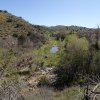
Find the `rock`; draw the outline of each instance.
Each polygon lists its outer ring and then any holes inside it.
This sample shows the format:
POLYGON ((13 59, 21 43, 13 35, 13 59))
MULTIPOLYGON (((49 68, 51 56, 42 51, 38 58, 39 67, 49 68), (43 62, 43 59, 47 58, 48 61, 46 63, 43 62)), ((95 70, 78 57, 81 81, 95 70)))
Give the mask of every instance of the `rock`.
POLYGON ((48 77, 47 77, 50 85, 54 85, 53 84, 56 80, 56 75, 52 74, 53 75, 48 75, 48 77))
POLYGON ((47 73, 52 73, 53 72, 53 68, 49 67, 46 67, 45 70, 47 73))
POLYGON ((41 70, 41 74, 44 75, 48 73, 44 70, 41 70))

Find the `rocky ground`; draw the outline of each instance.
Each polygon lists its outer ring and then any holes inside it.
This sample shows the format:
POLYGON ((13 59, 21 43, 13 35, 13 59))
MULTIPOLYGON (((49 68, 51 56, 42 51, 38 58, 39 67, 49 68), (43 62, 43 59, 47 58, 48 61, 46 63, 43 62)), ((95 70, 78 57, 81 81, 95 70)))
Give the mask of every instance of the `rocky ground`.
POLYGON ((45 86, 43 85, 49 85, 49 86, 53 84, 56 80, 56 75, 54 73, 54 69, 56 68, 52 67, 46 67, 46 68, 38 70, 37 72, 32 73, 32 75, 28 77, 27 78, 27 79, 24 77, 22 77, 27 87, 28 88, 26 88, 22 90, 24 94, 30 91, 34 91, 38 89, 38 87, 43 86, 41 85, 45 86), (25 81, 24 79, 25 78, 25 81))

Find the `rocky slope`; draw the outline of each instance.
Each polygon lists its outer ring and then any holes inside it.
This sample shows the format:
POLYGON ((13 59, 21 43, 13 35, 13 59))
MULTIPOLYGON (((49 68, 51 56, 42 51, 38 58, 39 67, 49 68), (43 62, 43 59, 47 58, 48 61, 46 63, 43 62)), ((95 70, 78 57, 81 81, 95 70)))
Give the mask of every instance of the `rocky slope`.
POLYGON ((11 14, 6 11, 4 11, 0 10, 0 47, 25 47, 25 48, 29 47, 33 47, 37 46, 37 45, 45 42, 45 39, 42 33, 45 31, 42 29, 43 28, 37 25, 32 25, 20 17, 17 17, 11 14))

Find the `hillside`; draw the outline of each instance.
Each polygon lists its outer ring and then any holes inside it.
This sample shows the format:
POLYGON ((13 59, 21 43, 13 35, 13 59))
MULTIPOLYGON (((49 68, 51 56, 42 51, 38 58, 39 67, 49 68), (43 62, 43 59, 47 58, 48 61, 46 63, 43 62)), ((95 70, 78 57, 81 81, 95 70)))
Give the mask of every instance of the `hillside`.
POLYGON ((4 11, 0 10, 0 47, 10 47, 8 46, 12 47, 10 46, 15 47, 19 47, 19 46, 23 47, 21 46, 26 47, 33 47, 37 45, 45 42, 45 39, 43 35, 42 36, 43 30, 39 27, 41 26, 33 25, 31 24, 20 17, 17 17, 11 14, 6 11, 4 11))

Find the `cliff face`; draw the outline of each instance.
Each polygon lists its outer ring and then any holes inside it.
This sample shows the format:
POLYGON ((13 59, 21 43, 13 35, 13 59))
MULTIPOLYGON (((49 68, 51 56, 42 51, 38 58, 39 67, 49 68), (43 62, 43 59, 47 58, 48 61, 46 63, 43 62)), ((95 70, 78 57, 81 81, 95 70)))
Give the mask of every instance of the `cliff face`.
POLYGON ((0 47, 12 47, 10 46, 15 47, 23 47, 27 48, 28 47, 32 47, 32 48, 40 44, 45 42, 45 38, 42 33, 44 32, 40 26, 32 25, 31 24, 27 22, 23 19, 21 17, 17 17, 11 14, 6 11, 4 11, 0 10, 0 47))

